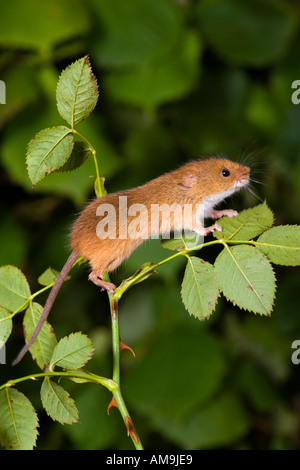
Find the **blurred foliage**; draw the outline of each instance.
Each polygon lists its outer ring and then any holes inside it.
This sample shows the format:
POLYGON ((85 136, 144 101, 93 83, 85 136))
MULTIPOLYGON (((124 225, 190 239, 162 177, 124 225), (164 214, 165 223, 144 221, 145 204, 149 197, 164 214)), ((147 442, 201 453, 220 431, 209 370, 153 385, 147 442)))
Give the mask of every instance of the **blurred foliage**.
MULTIPOLYGON (((0 264, 13 264, 22 269, 35 289, 37 277, 50 265, 60 270, 68 256, 68 230, 78 211, 93 194, 93 163, 89 160, 77 172, 51 175, 32 189, 25 168, 26 146, 35 133, 44 127, 64 124, 55 107, 55 87, 60 70, 87 53, 100 86, 100 98, 95 112, 81 127, 97 150, 101 172, 106 177, 106 188, 110 192, 138 185, 193 158, 203 155, 222 153, 248 163, 252 170, 254 195, 244 191, 229 204, 238 209, 252 206, 265 197, 275 214, 277 223, 300 224, 300 107, 291 103, 292 82, 300 78, 300 32, 298 2, 279 0, 92 0, 11 0, 0 4, 0 77, 6 84, 6 105, 0 104, 0 212, 0 264)), ((230 448, 237 449, 300 449, 300 367, 291 363, 291 343, 300 336, 300 321, 298 311, 300 268, 275 268, 278 280, 276 305, 271 318, 262 318, 235 309, 222 300, 209 320, 203 322, 188 316, 179 297, 184 261, 178 259, 163 266, 156 275, 131 290, 120 303, 120 337, 135 349, 136 359, 127 351, 122 354, 122 379, 124 395, 145 448, 172 449, 230 448)), ((41 412, 40 449, 122 449, 130 446, 119 415, 115 409, 105 414, 111 395, 104 389, 91 385, 70 384, 69 388, 79 408, 81 424, 61 427, 41 412)), ((87 268, 76 269, 57 300, 50 319, 58 336, 81 330, 93 338, 96 350, 92 365, 99 374, 109 376, 111 372, 110 330, 106 296, 87 281, 87 268)), ((148 241, 136 251, 113 276, 116 282, 133 273, 143 262, 161 259, 167 255, 157 241, 148 241)), ((17 320, 13 338, 8 341, 7 365, 0 365, 1 383, 10 378, 23 375, 34 367, 29 355, 13 370, 9 364, 23 343, 21 327, 17 320)), ((31 382, 23 386, 36 408, 41 409, 40 399, 31 382)))

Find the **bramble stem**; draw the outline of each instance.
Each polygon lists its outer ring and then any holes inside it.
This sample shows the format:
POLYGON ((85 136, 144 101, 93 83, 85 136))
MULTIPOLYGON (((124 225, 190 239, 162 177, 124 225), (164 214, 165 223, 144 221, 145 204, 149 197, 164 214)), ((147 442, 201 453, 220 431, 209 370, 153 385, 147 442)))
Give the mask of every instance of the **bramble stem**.
POLYGON ((104 187, 104 179, 100 175, 98 163, 96 155, 96 150, 86 137, 79 133, 77 130, 73 129, 72 132, 80 137, 89 147, 93 157, 96 174, 95 187, 96 197, 101 197, 105 195, 106 191, 104 187))
POLYGON ((66 377, 70 379, 75 378, 89 382, 100 384, 106 387, 110 392, 117 388, 117 385, 110 379, 105 378, 89 372, 79 371, 74 371, 62 372, 64 371, 58 372, 50 371, 48 372, 40 373, 28 375, 17 379, 12 379, 0 386, 0 390, 9 387, 13 386, 18 383, 29 380, 36 380, 43 377, 66 377))
MULTIPOLYGON (((117 386, 112 392, 120 413, 122 417, 127 428, 127 432, 130 436, 134 445, 137 450, 142 450, 143 448, 140 440, 133 425, 133 423, 126 406, 121 392, 120 383, 120 342, 119 329, 118 306, 118 302, 109 292, 108 294, 111 314, 112 334, 113 363, 113 382, 117 384, 117 386)), ((106 274, 105 280, 109 279, 106 274)))
MULTIPOLYGON (((118 306, 118 302, 108 291, 108 295, 110 306, 112 330, 112 340, 113 362, 113 383, 117 384, 117 387, 112 390, 115 401, 126 426, 128 435, 130 436, 134 445, 137 450, 142 450, 143 448, 135 429, 121 393, 120 382, 120 342, 119 329, 118 306)), ((94 159, 96 173, 95 190, 97 197, 101 197, 107 193, 104 186, 104 179, 100 175, 99 168, 96 156, 96 151, 87 139, 76 131, 74 132, 83 139, 89 146, 94 159)), ((110 278, 108 274, 104 272, 104 280, 110 283, 110 278)))

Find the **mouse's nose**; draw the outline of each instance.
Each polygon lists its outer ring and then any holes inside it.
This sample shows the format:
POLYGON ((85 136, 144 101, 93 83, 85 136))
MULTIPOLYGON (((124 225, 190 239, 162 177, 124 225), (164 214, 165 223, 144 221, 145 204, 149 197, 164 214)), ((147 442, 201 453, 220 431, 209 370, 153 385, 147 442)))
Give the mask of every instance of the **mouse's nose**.
POLYGON ((236 186, 241 187, 245 185, 249 182, 250 170, 248 167, 244 167, 237 175, 237 182, 236 186))

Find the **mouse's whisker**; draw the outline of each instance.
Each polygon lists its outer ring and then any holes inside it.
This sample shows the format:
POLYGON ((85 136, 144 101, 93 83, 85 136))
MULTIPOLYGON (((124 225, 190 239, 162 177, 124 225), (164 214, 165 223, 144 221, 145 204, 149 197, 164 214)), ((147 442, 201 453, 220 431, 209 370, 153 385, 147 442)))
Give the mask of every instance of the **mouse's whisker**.
POLYGON ((263 198, 260 197, 255 191, 251 185, 252 184, 248 185, 245 189, 256 199, 261 202, 263 202, 263 198))

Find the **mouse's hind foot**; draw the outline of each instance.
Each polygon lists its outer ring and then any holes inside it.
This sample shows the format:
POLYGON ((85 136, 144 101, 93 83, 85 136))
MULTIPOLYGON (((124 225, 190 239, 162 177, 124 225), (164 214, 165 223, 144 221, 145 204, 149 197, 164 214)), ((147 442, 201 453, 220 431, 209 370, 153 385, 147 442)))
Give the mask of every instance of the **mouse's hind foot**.
POLYGON ((111 293, 113 293, 116 288, 116 287, 114 284, 103 280, 100 275, 96 274, 93 270, 89 275, 89 280, 93 282, 96 285, 100 287, 101 287, 102 290, 106 290, 110 292, 111 293))

